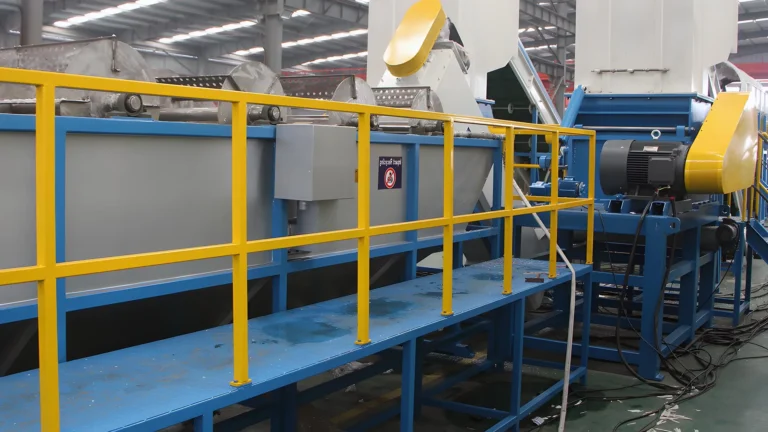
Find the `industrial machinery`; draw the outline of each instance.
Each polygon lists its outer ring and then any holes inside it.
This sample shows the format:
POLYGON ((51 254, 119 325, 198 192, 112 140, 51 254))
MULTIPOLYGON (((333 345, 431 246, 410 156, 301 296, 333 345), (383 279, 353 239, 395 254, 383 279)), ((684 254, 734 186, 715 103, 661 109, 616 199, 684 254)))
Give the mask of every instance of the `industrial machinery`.
MULTIPOLYGON (((497 13, 481 19, 460 0, 393 0, 372 2, 371 7, 389 10, 371 26, 368 83, 353 75, 281 77, 258 62, 244 63, 223 76, 152 76, 135 51, 113 39, 7 50, 10 60, 0 65, 167 84, 365 104, 374 115, 292 107, 250 105, 245 111, 247 145, 234 148, 233 129, 241 126, 228 103, 201 102, 203 98, 151 97, 78 91, 57 93, 54 162, 55 203, 37 212, 55 208, 55 259, 57 266, 121 256, 143 257, 163 251, 232 244, 237 214, 247 214, 247 237, 241 243, 335 231, 332 242, 244 252, 233 277, 233 260, 223 256, 157 265, 132 266, 62 278, 54 282, 60 311, 55 319, 63 382, 70 382, 66 370, 82 356, 98 362, 103 351, 122 358, 125 347, 156 341, 149 349, 161 362, 174 356, 163 351, 174 335, 210 328, 192 335, 217 338, 232 330, 224 324, 264 314, 277 321, 261 330, 252 327, 245 341, 257 358, 266 350, 282 349, 280 366, 261 368, 252 385, 240 380, 200 403, 185 400, 200 395, 195 391, 172 392, 186 401, 155 416, 129 403, 139 403, 150 411, 156 407, 142 398, 159 386, 125 385, 133 427, 160 428, 198 416, 179 418, 225 396, 263 409, 275 422, 295 420, 295 381, 314 374, 378 352, 386 361, 398 344, 412 361, 430 351, 458 353, 456 343, 480 331, 494 335, 493 348, 473 372, 478 373, 515 358, 512 392, 520 393, 523 339, 521 335, 527 295, 540 297, 546 289, 575 289, 577 279, 590 288, 590 267, 575 264, 541 281, 528 281, 524 272, 545 269, 550 263, 517 260, 514 293, 509 265, 503 265, 501 220, 483 224, 474 222, 476 208, 502 210, 503 141, 479 122, 492 102, 485 100, 488 72, 519 63, 520 45, 488 46, 487 37, 516 41, 517 2, 494 0, 482 2, 497 13), (441 290, 452 281, 450 270, 416 280, 420 261, 443 248, 444 240, 453 246, 453 268, 464 267, 464 242, 483 240, 493 261, 455 272, 456 285, 468 285, 455 309, 435 310, 437 322, 419 308, 440 304, 441 290), (372 341, 347 339, 347 327, 359 311, 349 296, 357 286, 403 291, 395 301, 372 292, 368 307, 374 332, 386 327, 387 336, 372 332, 372 341), (371 278, 357 278, 360 239, 335 235, 360 229, 359 200, 370 205, 366 223, 373 227, 425 220, 417 229, 368 234, 371 278), (433 120, 403 120, 414 112, 396 108, 475 117, 473 124, 454 123, 450 115, 432 116, 433 120), (248 278, 247 297, 251 307, 231 304, 230 283, 248 278), (370 125, 369 167, 360 169, 358 151, 370 125), (445 217, 446 212, 463 218, 447 229, 428 221, 445 217), (371 173, 370 188, 359 197, 359 171, 371 173), (243 177, 233 176, 239 153, 248 155, 243 177), (246 212, 230 204, 247 191, 246 212), (415 319, 428 320, 405 330, 389 326, 412 323, 415 319), (33 54, 44 57, 52 66, 25 60, 33 54), (451 141, 454 159, 446 158, 443 143, 451 141), (267 405, 253 398, 272 391, 267 405), (360 125, 360 115, 371 115, 371 124, 360 125), (429 30, 411 35, 409 27, 429 30), (132 327, 118 336, 114 329, 132 327)), ((6 114, 0 114, 0 181, 0 199, 15 205, 0 207, 0 269, 36 266, 36 193, 35 118, 14 113, 37 113, 32 93, 20 94, 1 88, 6 114)), ((38 309, 38 284, 26 280, 0 292, 0 342, 12 354, 0 360, 0 375, 28 368, 38 309)), ((509 412, 494 411, 503 425, 515 424, 575 380, 586 378, 586 354, 579 365, 565 366, 570 377, 526 404, 518 399, 509 412)), ((194 362, 202 358, 207 376, 223 373, 243 351, 236 347, 229 359, 217 358, 231 347, 207 341, 197 354, 178 356, 194 362)), ((3 397, 31 388, 15 381, 29 374, 0 378, 3 397)), ((303 394, 304 401, 349 385, 348 377, 303 394)), ((383 362, 354 376, 360 380, 393 367, 383 362)), ((412 421, 415 405, 404 398, 402 419, 412 421)), ((412 393, 417 369, 402 363, 412 393)), ((593 133, 567 128, 543 128, 590 137, 593 133)), ((96 421, 92 415, 76 416, 66 421, 96 421)), ((49 349, 41 371, 53 364, 49 349)), ((124 419, 106 415, 104 426, 124 419)), ((37 421, 32 408, 18 411, 37 421)), ((151 364, 128 359, 125 365, 151 364)), ((110 374, 111 379, 126 373, 122 369, 110 374)), ((210 423, 213 409, 202 415, 210 423)), ((192 387, 203 382, 190 376, 192 387)), ((53 382, 41 374, 41 384, 53 382)), ((143 372, 128 375, 144 379, 143 372)))
MULTIPOLYGON (((200 76, 171 76, 157 77, 156 81, 160 83, 198 87, 278 95, 284 94, 278 75, 260 62, 246 62, 235 67, 226 75, 200 76)), ((157 112, 156 119, 163 121, 207 122, 227 124, 231 123, 231 104, 225 103, 215 104, 205 101, 171 100, 164 103, 162 108, 157 112)), ((250 105, 248 115, 249 124, 275 124, 284 120, 290 111, 285 107, 250 105)))
MULTIPOLYGON (((558 182, 539 183, 538 188, 558 187, 561 196, 580 196, 577 182, 598 181, 597 208, 592 322, 616 328, 616 346, 590 346, 591 357, 637 365, 639 377, 659 380, 661 359, 693 338, 698 328, 710 325, 717 314, 715 303, 719 286, 721 257, 738 244, 743 252, 745 225, 749 225, 749 210, 743 206, 736 223, 726 202, 748 200, 743 192, 754 184, 758 147, 758 113, 765 113, 765 97, 761 86, 721 92, 717 71, 736 45, 737 3, 730 0, 730 7, 696 0, 658 2, 654 5, 608 0, 580 0, 577 4, 577 37, 576 90, 572 96, 562 124, 597 131, 598 166, 596 179, 588 175, 587 142, 578 138, 563 140, 559 160, 529 161, 557 167, 558 182), (640 338, 638 349, 629 349, 619 327, 640 338)), ((560 243, 570 257, 583 256, 586 211, 559 211, 560 243)), ((732 310, 718 313, 735 316, 735 323, 748 307, 749 289, 743 302, 738 281, 732 310)), ((530 332, 554 323, 545 319, 530 325, 530 332)), ((519 226, 536 226, 531 218, 514 219, 519 226)), ((568 301, 555 298, 556 310, 563 310, 568 301)), ((547 349, 550 342, 543 341, 535 347, 547 349)))
MULTIPOLYGON (((58 230, 67 243, 59 253, 62 260, 85 259, 197 246, 225 240, 230 232, 226 222, 230 209, 217 204, 228 196, 228 138, 216 135, 194 137, 194 123, 231 123, 231 104, 129 95, 114 95, 76 90, 58 90, 59 115, 79 117, 66 137, 66 163, 56 171, 62 176, 61 223, 58 230), (151 116, 160 122, 139 123, 151 129, 138 135, 114 135, 90 118, 116 115, 151 116), (93 197, 115 197, 110 207, 97 202, 93 197), (172 221, 183 216, 184 225, 172 221)), ((249 239, 267 238, 282 230, 293 235, 352 228, 356 225, 355 136, 356 115, 250 105, 247 119, 254 125, 278 124, 274 132, 252 137, 249 146, 249 210, 249 239), (269 188, 272 180, 285 208, 275 209, 269 188)), ((226 75, 201 77, 152 77, 140 54, 114 38, 0 50, 0 65, 189 86, 304 97, 442 112, 481 114, 463 75, 448 80, 427 71, 419 81, 374 88, 354 76, 281 77, 258 62, 243 63, 226 75)), ((126 303, 98 319, 135 320, 135 325, 150 327, 154 321, 143 302, 125 302, 153 297, 158 292, 172 293, 225 284, 226 260, 207 260, 195 263, 185 263, 74 278, 62 283, 82 314, 91 318, 72 320, 73 334, 108 333, 108 326, 92 326, 96 306, 126 303), (181 279, 200 276, 193 288, 179 285, 181 279)), ((0 267, 32 264, 36 255, 28 241, 36 223, 28 214, 34 206, 34 172, 29 165, 34 159, 34 134, 13 129, 0 138, 0 182, 17 185, 4 199, 18 204, 3 210, 0 267)), ((281 300, 293 308, 352 292, 354 275, 350 270, 351 255, 338 259, 330 255, 349 252, 355 244, 348 241, 294 248, 287 258, 297 273, 291 279, 291 298, 281 300), (326 267, 309 264, 313 256, 338 265, 326 267)), ((406 221, 407 166, 413 156, 407 144, 397 145, 389 135, 380 135, 371 148, 371 171, 376 174, 387 161, 401 178, 392 185, 371 185, 372 225, 406 221)), ((493 151, 490 147, 456 145, 455 213, 472 213, 491 170, 493 151)), ((419 180, 418 218, 433 218, 442 215, 442 148, 424 144, 418 158, 420 171, 431 173, 419 180)), ((372 260, 373 286, 400 280, 408 259, 420 260, 435 251, 441 229, 420 229, 416 237, 431 246, 372 260)), ((17 322, 34 316, 35 285, 25 284, 0 292, 0 307, 16 311, 1 322, 17 322)), ((441 122, 377 117, 372 129, 398 133, 417 133, 427 138, 442 131, 441 122)), ((33 87, 2 84, 0 107, 11 113, 35 113, 33 87)), ((220 309, 220 314, 203 314, 199 325, 219 325, 229 320, 227 300, 186 293, 189 303, 202 310, 220 309)), ((120 348, 120 338, 102 344, 92 342, 103 337, 73 337, 70 344, 75 356, 86 355, 107 347, 120 348)), ((251 293, 256 314, 268 312, 270 278, 255 278, 251 293)), ((462 65, 452 49, 437 47, 432 55, 456 72, 462 65)), ((373 247, 393 246, 408 239, 404 233, 373 237, 373 247)), ((252 267, 269 263, 271 254, 259 253, 248 256, 252 267)), ((467 223, 455 225, 456 234, 467 232, 467 223)), ((9 363, 1 373, 22 366, 9 363)))
MULTIPOLYGON (((522 93, 527 112, 529 105, 542 114, 542 123, 559 123, 559 118, 551 103, 522 44, 497 43, 489 45, 488 40, 504 41, 517 40, 516 30, 508 24, 519 21, 519 10, 515 2, 472 2, 449 0, 438 2, 421 2, 420 9, 410 9, 418 1, 413 0, 379 1, 370 5, 370 13, 378 18, 370 23, 369 30, 368 50, 370 58, 382 58, 385 62, 368 62, 367 77, 376 92, 411 92, 411 96, 406 96, 404 105, 416 108, 431 105, 428 101, 420 101, 417 92, 427 88, 440 102, 431 104, 446 112, 489 117, 494 113, 487 109, 495 102, 487 100, 489 88, 498 94, 509 88, 522 93), (413 35, 418 42, 414 46, 398 45, 396 35, 403 41, 411 29, 420 29, 421 33, 413 35), (476 8, 495 11, 483 20, 474 19, 476 8), (503 77, 503 84, 495 86, 490 83, 496 77, 503 77), (399 25, 408 18, 412 20, 413 28, 399 25), (443 10, 448 19, 438 19, 439 10, 443 10)), ((520 234, 524 240, 520 256, 535 257, 548 250, 547 242, 533 229, 524 228, 520 234)), ((478 208, 487 211, 492 209, 492 186, 494 175, 504 175, 504 166, 490 172, 483 186, 483 194, 479 197, 478 208)), ((489 258, 488 247, 478 247, 477 242, 471 242, 462 250, 469 262, 479 262, 489 258)), ((538 172, 530 174, 522 169, 515 173, 516 180, 527 193, 528 186, 538 179, 538 172)), ((489 137, 487 128, 459 124, 456 129, 467 136, 489 137)), ((543 293, 529 299, 529 307, 536 310, 542 299, 543 293)), ((538 122, 538 114, 513 120, 538 122)), ((537 137, 518 136, 519 141, 536 143, 537 137)), ((483 162, 478 165, 477 170, 489 163, 491 155, 487 153, 483 162)), ((416 131, 430 131, 430 125, 418 126, 416 131)), ((464 157, 457 154, 456 163, 463 164, 464 157)), ((463 167, 471 167, 474 162, 469 161, 463 167)), ((386 122, 382 120, 382 128, 386 131, 386 122)))
MULTIPOLYGON (((49 71, 91 76, 127 79, 141 81, 151 81, 147 65, 142 56, 132 48, 113 37, 88 40, 0 49, 0 66, 49 71)), ((145 97, 135 94, 111 94, 68 89, 60 89, 57 93, 56 107, 60 115, 77 116, 106 117, 114 115, 125 116, 138 116, 144 113, 146 107, 157 107, 159 102, 157 97, 145 97)), ((0 87, 0 113, 33 114, 35 110, 35 91, 34 87, 2 83, 0 87)))

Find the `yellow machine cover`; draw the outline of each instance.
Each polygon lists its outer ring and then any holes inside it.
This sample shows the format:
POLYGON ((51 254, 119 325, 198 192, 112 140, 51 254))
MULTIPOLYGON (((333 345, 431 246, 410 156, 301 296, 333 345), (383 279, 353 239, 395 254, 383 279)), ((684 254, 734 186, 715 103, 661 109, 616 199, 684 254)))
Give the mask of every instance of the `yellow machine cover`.
POLYGON ((397 77, 403 77, 411 75, 418 71, 426 61, 430 52, 433 47, 446 20, 446 15, 439 0, 420 0, 409 8, 395 32, 384 54, 384 60, 390 73, 397 77))
POLYGON ((723 92, 718 95, 714 103, 688 153, 685 168, 685 186, 688 193, 709 193, 714 194, 729 193, 748 188, 754 183, 758 140, 757 111, 753 97, 748 93, 733 93, 723 92))

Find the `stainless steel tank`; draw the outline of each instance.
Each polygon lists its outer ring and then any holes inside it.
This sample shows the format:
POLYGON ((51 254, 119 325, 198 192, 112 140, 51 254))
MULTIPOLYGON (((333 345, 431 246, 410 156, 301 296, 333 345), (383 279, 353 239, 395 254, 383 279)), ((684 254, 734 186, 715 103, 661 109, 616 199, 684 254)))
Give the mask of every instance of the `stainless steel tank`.
MULTIPOLYGON (((115 78, 140 81, 153 81, 146 63, 141 54, 128 45, 112 37, 79 41, 46 44, 0 49, 0 66, 99 77, 115 78)), ((89 101, 91 117, 106 117, 110 111, 122 108, 115 105, 119 95, 102 92, 63 88, 56 91, 56 99, 68 101, 89 101)), ((35 97, 35 87, 4 83, 0 83, 0 96, 4 99, 33 101, 35 97)), ((159 98, 152 96, 141 96, 143 106, 159 104, 159 98)))

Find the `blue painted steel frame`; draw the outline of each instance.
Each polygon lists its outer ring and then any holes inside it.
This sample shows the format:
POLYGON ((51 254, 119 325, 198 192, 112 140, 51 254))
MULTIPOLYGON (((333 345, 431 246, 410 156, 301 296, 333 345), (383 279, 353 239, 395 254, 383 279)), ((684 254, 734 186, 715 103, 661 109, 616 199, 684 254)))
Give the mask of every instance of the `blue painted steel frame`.
MULTIPOLYGON (((520 421, 558 395, 563 389, 564 383, 562 379, 547 389, 538 394, 535 398, 523 404, 521 397, 523 379, 522 364, 563 370, 564 364, 527 358, 523 356, 524 348, 538 349, 541 338, 522 336, 526 333, 525 312, 525 299, 521 299, 499 310, 492 321, 489 344, 488 359, 444 381, 425 392, 424 404, 486 418, 495 418, 501 420, 487 431, 519 430, 520 421), (438 399, 435 396, 457 384, 491 368, 503 370, 505 361, 512 361, 510 388, 510 407, 508 411, 494 409, 438 399)), ((582 385, 586 385, 588 362, 590 355, 590 328, 588 319, 591 308, 592 288, 592 273, 579 278, 584 283, 583 300, 576 305, 581 307, 583 316, 588 317, 582 330, 581 343, 573 353, 579 357, 578 365, 572 364, 570 382, 580 381, 582 385)), ((570 284, 564 284, 554 291, 567 298, 564 307, 568 309, 570 284)), ((546 340, 551 348, 565 350, 565 342, 551 340, 546 340)))
MULTIPOLYGON (((699 327, 710 325, 714 313, 714 289, 717 281, 719 253, 699 254, 700 227, 716 223, 723 212, 721 197, 717 196, 712 201, 695 205, 694 210, 672 217, 666 203, 661 214, 648 214, 639 233, 646 241, 638 250, 641 274, 629 277, 627 310, 654 311, 662 294, 661 287, 667 265, 668 239, 676 235, 685 246, 682 255, 670 269, 669 282, 679 281, 679 286, 674 291, 680 307, 664 306, 665 313, 674 312, 678 318, 676 322, 665 322, 662 314, 644 313, 641 319, 629 318, 617 321, 624 327, 636 328, 643 338, 638 351, 623 350, 628 361, 639 366, 639 373, 647 379, 661 379, 659 351, 665 356, 677 346, 691 340, 699 327)), ((597 165, 603 143, 608 140, 651 140, 650 132, 626 130, 627 127, 650 127, 669 128, 659 140, 691 144, 711 105, 711 99, 694 94, 636 95, 618 95, 584 94, 578 88, 564 118, 568 126, 600 127, 597 136, 597 165)), ((588 178, 588 140, 570 137, 567 141, 566 162, 569 175, 581 181, 595 183, 598 216, 595 217, 595 233, 634 236, 641 215, 628 212, 630 200, 625 200, 619 213, 608 212, 608 202, 617 197, 605 195, 600 188, 599 170, 594 178, 588 178)), ((617 317, 599 313, 598 304, 616 308, 619 302, 599 298, 600 292, 623 283, 623 274, 599 271, 601 256, 596 250, 593 278, 595 284, 592 296, 591 321, 616 326, 617 317)), ((571 232, 585 230, 586 210, 566 210, 559 213, 559 227, 570 257, 583 256, 583 249, 576 247, 568 237, 571 232)), ((615 348, 592 347, 589 354, 598 359, 618 361, 618 354, 615 348)), ((535 340, 532 346, 546 350, 562 350, 549 340, 535 340)), ((537 328, 550 324, 562 325, 562 314, 555 314, 537 324, 537 328)), ((516 226, 537 227, 532 216, 515 217, 516 226)), ((562 310, 562 301, 555 296, 556 309, 562 310)), ((671 288, 664 288, 664 296, 672 297, 671 288)), ((540 216, 548 224, 549 214, 540 216)), ((613 258, 613 264, 621 262, 613 258)))
MULTIPOLYGON (((729 318, 731 319, 731 323, 734 327, 739 325, 742 317, 746 315, 750 310, 752 282, 752 273, 753 251, 752 246, 740 240, 738 246, 735 251, 731 262, 724 271, 730 268, 734 278, 734 286, 733 295, 729 297, 716 297, 717 291, 713 293, 715 305, 729 305, 732 309, 725 309, 714 307, 713 312, 714 316, 729 318), (745 274, 745 262, 746 264, 746 276, 745 274), (741 298, 744 293, 744 299, 741 298)), ((749 223, 739 222, 740 232, 746 232, 749 223)))
MULTIPOLYGON (((420 396, 433 394, 440 389, 432 388, 425 391, 418 385, 421 372, 419 365, 425 349, 433 348, 434 346, 427 348, 422 341, 423 336, 443 328, 454 326, 461 322, 476 322, 478 317, 495 315, 496 325, 480 327, 486 328, 505 328, 504 332, 496 333, 495 345, 504 347, 498 362, 502 362, 511 355, 517 366, 515 370, 520 371, 520 365, 522 361, 523 325, 524 302, 525 296, 548 289, 560 288, 566 290, 570 287, 568 272, 560 274, 556 280, 548 279, 541 283, 526 286, 508 296, 499 295, 500 286, 491 288, 493 294, 486 301, 478 302, 473 299, 471 308, 458 309, 455 315, 437 320, 424 321, 418 328, 410 328, 406 331, 392 332, 381 340, 375 340, 369 345, 350 350, 341 342, 342 351, 330 356, 327 350, 321 359, 308 362, 301 361, 302 366, 275 375, 269 380, 254 380, 254 385, 242 387, 237 390, 215 392, 213 397, 182 406, 177 409, 163 410, 162 414, 146 418, 142 417, 140 421, 115 427, 112 423, 109 429, 124 430, 156 430, 192 419, 199 430, 210 430, 211 412, 233 404, 245 403, 256 408, 270 408, 271 403, 265 404, 263 399, 252 399, 268 392, 275 396, 296 382, 346 363, 378 353, 383 353, 384 360, 388 362, 394 360, 397 345, 404 346, 400 353, 403 357, 403 386, 407 403, 413 398, 413 402, 404 413, 406 419, 401 421, 406 422, 418 412, 420 396)), ((281 403, 301 403, 352 382, 345 376, 334 382, 322 384, 316 388, 311 388, 300 394, 290 394, 281 403)), ((188 342, 176 343, 176 349, 167 350, 161 347, 143 347, 147 356, 154 356, 156 352, 162 357, 171 358, 174 351, 185 357, 189 355, 187 350, 196 348, 196 344, 210 344, 212 340, 205 335, 190 346, 188 342)), ((556 387, 520 408, 517 419, 526 414, 555 394, 560 388, 556 387)), ((292 407, 287 410, 282 407, 278 410, 283 414, 276 417, 283 421, 281 430, 290 430, 296 419, 295 414, 291 418, 292 407)), ((591 270, 588 266, 576 266, 577 278, 584 280, 586 287, 591 286, 590 280, 591 270)), ((581 366, 574 369, 574 379, 582 378, 582 373, 586 371, 586 363, 588 355, 581 351, 581 366)), ((478 274, 485 276, 484 269, 476 270, 475 276, 467 276, 461 284, 472 284, 478 274)), ((452 377, 446 382, 440 384, 441 389, 455 384, 456 377, 452 377)), ((135 356, 138 347, 128 348, 133 354, 126 354, 130 359, 141 358, 135 356)), ((328 313, 336 310, 338 304, 345 304, 346 300, 326 309, 320 309, 328 313)), ((370 370, 362 369, 355 378, 364 379, 361 375, 370 374, 370 370)), ((121 363, 114 357, 105 364, 116 365, 121 363)), ((189 340, 190 335, 170 339, 171 343, 180 339, 189 340)), ((539 361, 538 364, 550 367, 558 367, 558 365, 539 361)), ((523 267, 517 270, 517 280, 521 281, 523 267)), ((217 373, 226 376, 227 371, 212 367, 217 373)), ((28 374, 19 374, 25 376, 22 380, 35 381, 28 374)), ((432 296, 425 296, 433 299, 433 305, 438 305, 440 301, 432 296)), ((486 287, 481 287, 484 297, 490 292, 486 287)), ((500 274, 501 267, 497 264, 495 274, 500 274)), ((89 364, 104 359, 91 358, 89 364)), ((447 344, 452 336, 441 341, 447 344)), ((468 377, 472 375, 462 372, 461 376, 468 377)), ((439 275, 432 276, 432 280, 439 279, 439 275)), ((546 263, 541 263, 540 268, 544 268, 546 263)), ((491 366, 492 361, 483 364, 491 366)), ((277 403, 279 399, 269 398, 277 403)), ((440 292, 427 288, 427 291, 440 292)), ((589 310, 588 303, 583 306, 589 310)), ((167 342, 163 341, 154 344, 162 344, 167 342)), ((34 381, 29 387, 35 387, 34 381)), ((302 312, 293 311, 294 315, 302 312)), ((224 331, 222 335, 230 336, 224 331)), ((393 297, 403 299, 409 297, 393 297)), ((338 338, 330 337, 338 342, 338 338)), ((162 366, 161 370, 169 370, 162 366)), ((72 382, 68 376, 67 382, 72 382)), ((423 289, 415 286, 416 290, 423 289)), ((385 417, 373 416, 380 419, 385 417)), ((292 361, 296 361, 295 355, 292 361)))
MULTIPOLYGON (((487 431, 519 430, 519 423, 529 415, 555 397, 562 391, 564 383, 562 379, 525 403, 520 399, 523 380, 522 364, 562 370, 565 364, 523 357, 524 348, 537 348, 541 341, 545 341, 550 349, 565 350, 565 342, 545 339, 529 336, 517 337, 526 333, 528 327, 525 321, 525 299, 523 298, 494 311, 491 315, 489 326, 482 322, 482 327, 487 328, 489 339, 489 346, 487 359, 443 380, 423 391, 416 390, 416 398, 422 397, 421 404, 481 417, 499 419, 499 422, 487 431), (438 399, 438 395, 456 385, 490 369, 503 370, 506 361, 512 362, 510 386, 510 411, 501 410, 438 399)), ((412 431, 412 420, 414 416, 414 408, 418 412, 418 399, 412 404, 410 383, 413 378, 420 384, 423 378, 420 369, 411 377, 411 372, 403 366, 403 394, 400 406, 394 406, 377 413, 369 415, 367 419, 346 429, 351 432, 365 431, 394 417, 401 413, 401 431, 412 431)), ((574 346, 574 355, 579 357, 578 364, 572 364, 570 382, 578 381, 585 386, 590 355, 590 325, 584 325, 581 338, 582 343, 574 346)), ((584 301, 577 301, 577 307, 582 306, 582 314, 589 316, 588 312, 592 307, 592 273, 577 277, 584 285, 584 301)), ((553 288, 564 296, 569 296, 570 283, 553 288)), ((403 356, 404 364, 413 354, 406 352, 404 345, 403 356)))

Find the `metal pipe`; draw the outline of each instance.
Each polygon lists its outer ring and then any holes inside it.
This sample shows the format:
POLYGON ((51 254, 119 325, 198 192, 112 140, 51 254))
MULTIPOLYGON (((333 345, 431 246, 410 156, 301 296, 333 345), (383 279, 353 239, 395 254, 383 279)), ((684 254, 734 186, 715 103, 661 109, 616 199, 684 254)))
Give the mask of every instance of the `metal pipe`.
MULTIPOLYGON (((77 100, 55 99, 55 111, 56 115, 72 116, 81 117, 86 117, 90 116, 90 101, 86 100, 77 100)), ((34 115, 37 111, 36 99, 8 99, 6 100, 0 100, 0 113, 19 114, 34 115)))
POLYGON ((158 120, 163 121, 192 122, 218 123, 218 108, 208 107, 200 107, 196 108, 168 108, 159 110, 158 115, 158 120))
POLYGON ((411 133, 411 127, 406 124, 380 124, 379 129, 384 132, 393 133, 411 133))
POLYGON ((631 69, 633 68, 628 69, 624 68, 625 69, 593 69, 592 72, 601 74, 602 73, 625 73, 646 72, 667 72, 670 70, 667 68, 647 68, 631 69))
POLYGON ((461 138, 489 139, 494 140, 503 140, 506 138, 502 135, 498 134, 494 134, 487 132, 458 132, 454 134, 454 137, 461 138))
POLYGON ((21 10, 21 24, 20 41, 21 45, 33 45, 42 43, 43 11, 43 0, 23 0, 21 10))
MULTIPOLYGON (((555 108, 562 118, 565 113, 565 92, 567 87, 566 76, 566 64, 567 56, 566 45, 567 47, 566 39, 567 33, 562 29, 558 27, 556 41, 556 58, 559 65, 555 70, 558 81, 554 97, 555 108)), ((567 16, 569 5, 565 2, 561 2, 556 5, 556 11, 564 16, 567 16)))
POLYGON ((562 126, 571 128, 574 127, 579 110, 584 99, 585 93, 584 89, 580 84, 573 92, 570 98, 570 101, 563 117, 562 126))
MULTIPOLYGON (((599 131, 628 131, 647 132, 651 132, 657 130, 660 132, 668 132, 672 133, 676 132, 677 128, 675 127, 643 127, 621 126, 584 126, 583 129, 599 131)), ((685 132, 689 132, 694 129, 686 126, 684 129, 685 132)))
POLYGON ((277 0, 273 6, 274 10, 270 10, 265 16, 265 39, 264 48, 266 65, 273 71, 279 74, 282 69, 282 53, 283 31, 283 24, 281 14, 283 10, 284 0, 277 0))
MULTIPOLYGON (((197 122, 212 123, 219 123, 219 109, 214 107, 196 107, 194 108, 169 108, 161 109, 158 114, 158 120, 163 121, 197 122)), ((249 125, 261 121, 267 121, 271 123, 278 123, 280 116, 280 108, 272 106, 249 105, 247 114, 249 125)))

